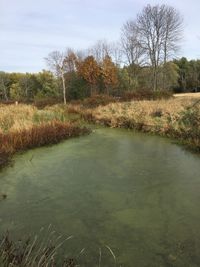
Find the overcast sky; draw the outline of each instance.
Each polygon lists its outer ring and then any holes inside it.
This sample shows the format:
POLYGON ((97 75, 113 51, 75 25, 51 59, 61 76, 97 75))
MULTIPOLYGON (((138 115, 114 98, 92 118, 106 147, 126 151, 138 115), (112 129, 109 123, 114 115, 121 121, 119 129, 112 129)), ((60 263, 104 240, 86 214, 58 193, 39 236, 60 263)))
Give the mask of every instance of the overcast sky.
POLYGON ((0 70, 22 72, 35 72, 46 68, 44 58, 50 52, 54 50, 63 50, 67 47, 78 49, 84 49, 93 44, 100 39, 106 39, 109 41, 115 41, 119 39, 122 25, 129 19, 134 19, 137 13, 141 11, 144 6, 149 3, 154 4, 162 3, 171 5, 178 9, 184 18, 184 39, 182 43, 182 49, 179 56, 185 56, 189 58, 200 58, 200 0, 167 0, 163 1, 143 0, 0 0, 0 70))

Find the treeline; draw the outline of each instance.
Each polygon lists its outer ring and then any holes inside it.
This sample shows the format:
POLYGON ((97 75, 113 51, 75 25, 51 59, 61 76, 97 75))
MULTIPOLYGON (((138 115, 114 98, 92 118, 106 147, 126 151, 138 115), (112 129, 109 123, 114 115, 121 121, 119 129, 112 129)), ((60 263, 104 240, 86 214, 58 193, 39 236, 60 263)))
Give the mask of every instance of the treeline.
POLYGON ((31 101, 35 99, 52 98, 59 98, 63 99, 65 104, 68 100, 79 99, 99 94, 105 94, 115 96, 121 96, 128 92, 158 92, 175 91, 182 92, 199 90, 200 76, 200 64, 199 60, 193 60, 189 61, 185 58, 178 60, 173 59, 177 53, 182 35, 182 25, 183 19, 177 10, 170 6, 164 5, 147 5, 137 16, 135 20, 130 20, 125 23, 121 30, 121 40, 117 43, 109 43, 105 40, 99 41, 94 45, 88 49, 77 52, 70 48, 65 51, 54 51, 49 54, 45 60, 50 71, 43 70, 42 72, 35 74, 10 73, 0 72, 0 99, 5 100, 22 100, 31 101))
MULTIPOLYGON (((152 90, 152 79, 150 67, 142 67, 138 65, 133 65, 121 67, 114 64, 111 60, 111 58, 106 57, 103 64, 98 64, 94 57, 90 56, 81 62, 79 68, 75 68, 69 72, 64 74, 67 95, 66 98, 70 100, 77 99, 81 99, 88 97, 92 94, 107 94, 115 96, 121 96, 127 92, 152 90), (131 75, 134 70, 135 75, 131 75)), ((62 80, 49 71, 43 70, 44 71, 35 74, 27 73, 10 73, 0 72, 0 99, 4 101, 12 100, 17 101, 31 101, 46 98, 51 98, 62 99, 62 80)), ((188 61, 185 57, 180 59, 167 62, 165 66, 161 66, 159 70, 158 81, 160 90, 171 90, 175 92, 194 92, 200 90, 200 60, 192 60, 188 61), (164 87, 163 84, 163 68, 166 76, 164 87)))
POLYGON ((59 97, 59 85, 58 81, 54 75, 49 71, 42 70, 44 71, 37 73, 33 74, 29 73, 10 73, 0 72, 0 99, 5 101, 12 100, 16 100, 31 101, 36 98, 51 97, 59 97))

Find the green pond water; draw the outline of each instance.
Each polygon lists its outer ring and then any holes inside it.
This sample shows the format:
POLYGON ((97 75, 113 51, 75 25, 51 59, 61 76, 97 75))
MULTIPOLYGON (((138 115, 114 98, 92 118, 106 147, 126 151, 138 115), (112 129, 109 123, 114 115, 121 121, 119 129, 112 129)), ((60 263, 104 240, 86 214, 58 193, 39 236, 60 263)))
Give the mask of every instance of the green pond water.
POLYGON ((184 266, 189 267, 200 266, 200 157, 185 150, 168 139, 136 133, 126 130, 98 128, 91 135, 69 140, 54 146, 31 150, 15 157, 13 166, 5 168, 0 174, 0 193, 7 193, 7 199, 0 201, 0 233, 9 230, 14 238, 25 238, 30 234, 34 235, 40 232, 41 227, 47 228, 51 224, 53 229, 65 236, 74 236, 63 245, 60 254, 76 257, 83 248, 84 252, 78 256, 80 265, 89 267, 98 266, 99 254, 99 248, 101 248, 101 266, 115 266, 115 261, 106 246, 111 248, 117 259, 117 266, 137 267, 184 266))

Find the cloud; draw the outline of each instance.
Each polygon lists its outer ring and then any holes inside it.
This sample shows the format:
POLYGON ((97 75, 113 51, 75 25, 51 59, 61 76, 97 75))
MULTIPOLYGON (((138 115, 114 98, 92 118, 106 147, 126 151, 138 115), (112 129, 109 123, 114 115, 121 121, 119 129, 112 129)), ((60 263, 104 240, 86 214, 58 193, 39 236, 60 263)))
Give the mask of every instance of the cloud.
POLYGON ((43 59, 49 52, 55 49, 63 49, 66 47, 71 47, 77 49, 86 48, 91 45, 97 40, 106 38, 111 41, 117 40, 120 36, 120 31, 121 27, 126 20, 135 18, 137 13, 141 11, 142 7, 148 3, 154 4, 157 3, 167 3, 178 8, 185 18, 185 35, 182 52, 186 56, 190 58, 197 57, 199 53, 200 41, 196 36, 200 34, 198 25, 200 24, 199 12, 200 8, 200 0, 193 0, 191 5, 191 2, 187 0, 176 0, 176 2, 169 0, 162 0, 158 1, 152 0, 103 0, 99 1, 89 0, 37 0, 33 1, 27 0, 0 0, 0 48, 1 54, 0 69, 7 71, 33 71, 40 70, 46 67, 43 59))

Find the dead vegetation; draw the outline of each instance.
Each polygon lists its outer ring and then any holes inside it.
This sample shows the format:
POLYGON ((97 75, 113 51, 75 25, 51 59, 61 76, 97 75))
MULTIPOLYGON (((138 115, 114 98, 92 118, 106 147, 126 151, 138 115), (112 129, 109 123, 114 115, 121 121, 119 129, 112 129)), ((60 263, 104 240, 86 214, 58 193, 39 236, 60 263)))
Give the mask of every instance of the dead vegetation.
POLYGON ((91 122, 105 125, 111 127, 120 127, 140 130, 144 132, 154 133, 165 136, 171 137, 179 140, 196 150, 200 151, 200 102, 192 97, 183 98, 174 98, 166 100, 146 101, 134 101, 118 103, 111 103, 105 106, 101 106, 91 109, 85 109, 79 105, 70 105, 68 108, 69 112, 79 113, 86 120, 91 122))
POLYGON ((58 106, 50 107, 43 110, 39 110, 35 107, 28 105, 20 105, 16 106, 14 105, 6 106, 2 105, 0 108, 0 167, 4 166, 9 160, 11 156, 15 153, 19 151, 23 151, 28 149, 57 143, 62 140, 74 137, 89 133, 89 130, 74 123, 70 122, 63 108, 58 106))

